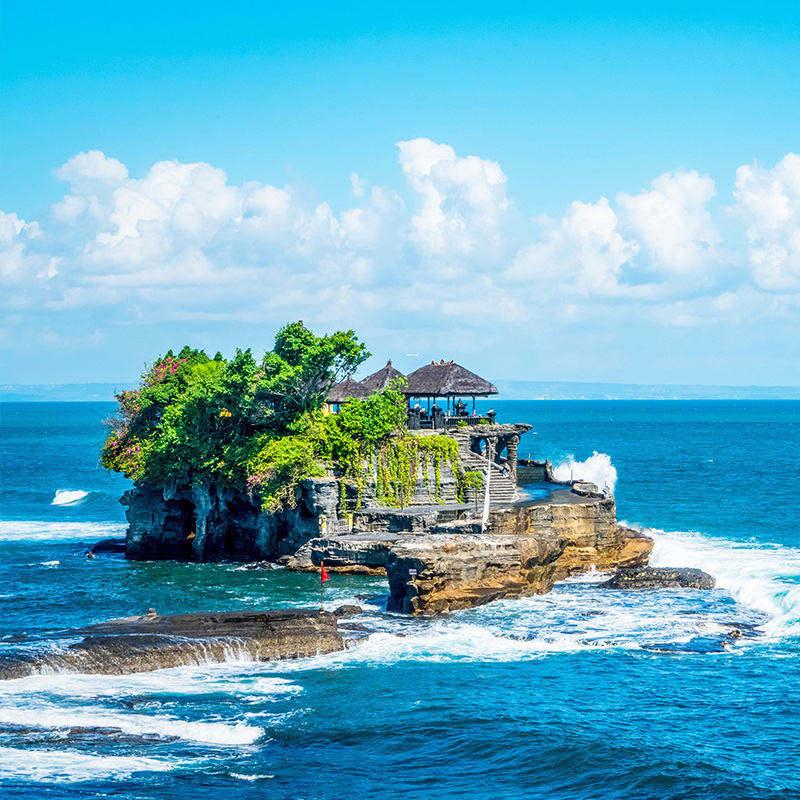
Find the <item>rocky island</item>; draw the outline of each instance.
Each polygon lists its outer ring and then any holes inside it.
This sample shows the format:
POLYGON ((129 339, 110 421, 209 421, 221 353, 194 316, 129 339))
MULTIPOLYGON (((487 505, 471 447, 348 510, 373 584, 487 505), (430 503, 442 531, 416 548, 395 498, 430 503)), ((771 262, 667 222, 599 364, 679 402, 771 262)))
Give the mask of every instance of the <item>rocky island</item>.
POLYGON ((130 559, 272 561, 295 571, 318 571, 323 561, 329 571, 387 575, 390 589, 388 611, 427 615, 476 606, 497 599, 550 592, 555 581, 586 570, 612 571, 645 567, 654 542, 649 537, 618 525, 613 495, 584 480, 557 481, 548 461, 518 460, 519 441, 531 426, 476 414, 475 399, 497 393, 495 386, 453 362, 432 363, 405 377, 390 365, 358 383, 350 376, 369 355, 351 330, 319 338, 298 322, 279 331, 274 348, 258 363, 249 351, 239 351, 230 361, 187 348, 158 359, 143 377, 140 390, 119 394, 120 414, 103 451, 104 466, 126 473, 136 484, 123 498, 129 523, 125 556, 130 559), (538 497, 530 497, 522 487, 535 483, 538 497))
MULTIPOLYGON (((648 567, 653 539, 618 523, 613 493, 579 477, 558 481, 550 462, 518 458, 519 442, 532 426, 476 413, 475 400, 498 392, 493 385, 454 362, 433 362, 404 377, 390 365, 357 383, 351 374, 369 355, 351 330, 319 338, 297 322, 278 332, 274 349, 258 361, 246 350, 229 360, 187 348, 160 358, 144 373, 139 390, 119 393, 119 411, 103 449, 103 464, 132 478, 135 486, 122 497, 129 525, 125 541, 103 540, 87 551, 87 557, 124 548, 126 559, 249 562, 301 572, 327 572, 387 576, 387 612, 432 616, 508 598, 547 594, 555 582, 590 570, 614 575, 601 586, 607 590, 712 589, 715 579, 697 570, 648 567)), ((0 680, 53 671, 117 674, 232 660, 277 660, 338 652, 362 641, 370 632, 358 622, 342 622, 340 618, 361 613, 359 606, 344 606, 336 610, 281 609, 163 615, 155 611, 74 630, 52 631, 39 641, 13 636, 0 661, 0 680)))

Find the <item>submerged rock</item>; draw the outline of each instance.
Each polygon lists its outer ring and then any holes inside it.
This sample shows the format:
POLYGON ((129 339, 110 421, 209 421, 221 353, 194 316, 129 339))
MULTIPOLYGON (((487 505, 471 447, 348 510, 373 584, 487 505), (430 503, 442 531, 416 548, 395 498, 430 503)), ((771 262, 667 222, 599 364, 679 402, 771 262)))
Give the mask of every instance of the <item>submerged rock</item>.
POLYGON ((353 639, 352 633, 345 639, 335 615, 328 612, 302 609, 161 615, 151 609, 146 615, 116 620, 63 634, 70 637, 83 636, 82 640, 60 651, 50 648, 42 653, 25 652, 0 658, 0 679, 13 679, 43 672, 56 671, 109 674, 130 674, 180 666, 222 662, 234 659, 261 661, 289 659, 343 651, 353 639))
POLYGON ((698 569, 692 568, 662 568, 646 567, 639 569, 624 569, 619 571, 609 580, 599 585, 604 588, 630 590, 642 590, 664 588, 688 588, 706 590, 715 588, 716 582, 712 576, 698 569))
POLYGON ((126 549, 126 538, 106 538, 108 539, 103 539, 94 544, 88 551, 93 554, 102 553, 125 553, 126 549))

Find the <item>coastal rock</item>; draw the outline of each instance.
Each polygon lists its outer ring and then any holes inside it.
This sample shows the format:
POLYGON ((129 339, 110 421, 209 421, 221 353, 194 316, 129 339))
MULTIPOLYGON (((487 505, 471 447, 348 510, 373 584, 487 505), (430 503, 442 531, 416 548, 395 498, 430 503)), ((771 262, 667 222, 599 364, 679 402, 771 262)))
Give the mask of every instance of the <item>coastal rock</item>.
POLYGON ((386 610, 421 615, 429 615, 478 606, 499 599, 547 593, 552 589, 557 557, 563 551, 564 539, 556 534, 536 536, 492 536, 464 537, 457 535, 434 534, 400 540, 392 549, 386 567, 391 593, 386 610))
POLYGON ((699 569, 691 568, 659 568, 647 567, 640 569, 624 569, 619 571, 609 580, 599 585, 604 588, 628 590, 643 590, 663 588, 687 588, 703 590, 715 589, 716 581, 712 576, 699 569))
POLYGON ((93 554, 102 553, 124 553, 126 549, 126 538, 108 538, 98 541, 87 551, 93 554))
POLYGON ((361 606, 351 605, 343 605, 333 611, 333 615, 338 618, 361 615, 363 612, 361 606))
POLYGON ((296 554, 282 560, 289 570, 301 572, 318 572, 323 560, 327 571, 334 573, 377 575, 386 575, 385 567, 391 548, 400 537, 396 535, 386 534, 346 534, 336 537, 319 537, 311 540, 298 550, 296 554))
POLYGON ((245 658, 261 661, 289 659, 342 651, 348 642, 339 629, 336 616, 326 612, 300 609, 161 615, 152 610, 143 616, 110 621, 76 631, 65 632, 65 636, 83 636, 82 640, 59 652, 48 646, 47 653, 30 654, 31 641, 26 642, 26 650, 18 655, 4 655, 0 661, 0 679, 13 679, 52 670, 102 674, 128 674, 187 665, 223 662, 231 658, 245 658))
POLYGON ((127 507, 128 528, 126 558, 134 560, 229 561, 252 561, 270 559, 293 553, 310 539, 319 535, 321 515, 335 517, 339 501, 338 482, 331 478, 310 478, 301 482, 299 499, 295 508, 267 515, 244 493, 232 490, 218 490, 214 487, 172 487, 168 490, 138 483, 124 495, 120 502, 127 507))
POLYGON ((435 519, 426 522, 427 533, 388 532, 401 512, 385 511, 383 525, 378 510, 370 512, 370 525, 378 530, 311 539, 292 557, 282 559, 290 570, 316 572, 323 561, 330 572, 377 575, 385 570, 390 582, 389 610, 418 614, 432 614, 480 605, 495 599, 549 592, 554 581, 592 568, 603 571, 646 564, 654 542, 647 536, 617 525, 614 498, 578 497, 567 489, 556 490, 557 500, 551 504, 526 503, 491 508, 486 533, 478 519, 457 519, 436 524, 435 519))

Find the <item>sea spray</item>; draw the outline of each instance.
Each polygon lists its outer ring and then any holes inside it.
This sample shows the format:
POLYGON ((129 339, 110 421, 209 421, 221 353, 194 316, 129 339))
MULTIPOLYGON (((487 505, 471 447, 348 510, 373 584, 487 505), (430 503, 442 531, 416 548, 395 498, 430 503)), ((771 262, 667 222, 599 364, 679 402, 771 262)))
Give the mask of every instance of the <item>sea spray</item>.
POLYGON ((566 460, 555 466, 553 471, 556 479, 562 481, 579 480, 592 482, 602 490, 606 490, 613 495, 617 479, 617 472, 608 455, 594 451, 593 455, 584 461, 576 461, 573 455, 568 456, 566 460))

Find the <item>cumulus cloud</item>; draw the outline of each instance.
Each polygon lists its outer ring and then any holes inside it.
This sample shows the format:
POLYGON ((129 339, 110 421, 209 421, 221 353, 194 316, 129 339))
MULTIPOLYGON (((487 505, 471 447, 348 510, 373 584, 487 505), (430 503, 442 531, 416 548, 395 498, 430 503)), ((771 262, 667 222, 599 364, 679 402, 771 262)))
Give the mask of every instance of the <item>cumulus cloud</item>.
POLYGON ((43 235, 37 222, 27 222, 13 213, 0 212, 0 276, 7 287, 14 285, 21 286, 24 291, 30 283, 37 280, 50 278, 57 274, 56 258, 49 258, 32 251, 32 247, 43 235))
POLYGON ((470 254, 481 245, 490 247, 498 243, 500 218, 509 205, 505 192, 506 177, 498 164, 475 156, 458 157, 449 145, 435 143, 428 139, 420 138, 405 142, 398 142, 400 165, 417 197, 417 210, 411 220, 410 240, 420 251, 423 256, 446 256, 470 254))
POLYGON ((699 286, 713 291, 719 270, 724 261, 720 250, 721 238, 705 205, 716 195, 713 179, 695 172, 663 173, 651 183, 652 188, 635 195, 620 193, 616 196, 617 210, 604 196, 595 203, 574 201, 561 219, 541 218, 542 238, 520 250, 506 272, 509 281, 532 283, 548 281, 550 294, 557 286, 565 296, 577 294, 594 301, 620 300, 658 302, 670 297, 697 293, 699 286))
POLYGON ((664 173, 652 182, 652 190, 633 196, 620 192, 616 198, 624 217, 627 231, 647 256, 647 268, 681 276, 705 270, 719 257, 718 249, 721 239, 706 205, 716 194, 714 180, 693 170, 688 172, 664 173))
POLYGON ((735 191, 736 204, 732 212, 745 222, 753 277, 760 288, 772 292, 800 292, 800 156, 790 152, 771 170, 767 170, 756 163, 739 167, 736 173, 735 191))
POLYGON ((87 313, 115 324, 229 320, 278 323, 295 316, 316 324, 357 326, 364 330, 430 330, 432 326, 458 326, 460 346, 492 334, 497 323, 582 325, 611 317, 620 310, 643 324, 675 328, 714 324, 718 320, 769 315, 782 319, 796 314, 797 304, 758 292, 786 293, 800 291, 800 159, 792 154, 770 171, 752 165, 737 172, 735 213, 746 223, 755 284, 736 282, 728 269, 733 258, 721 238, 708 205, 716 195, 714 180, 695 171, 665 172, 639 193, 572 201, 562 216, 538 218, 539 234, 532 238, 507 197, 507 178, 498 163, 472 155, 458 155, 451 146, 420 138, 397 143, 399 163, 408 186, 407 205, 395 189, 373 185, 352 172, 352 207, 335 212, 327 202, 311 202, 298 188, 250 181, 232 186, 223 170, 206 163, 157 162, 143 177, 131 177, 123 163, 96 150, 74 156, 54 173, 70 187, 41 226, 0 212, 0 250, 8 316, 17 324, 27 315, 47 316, 51 328, 60 314, 87 313))

